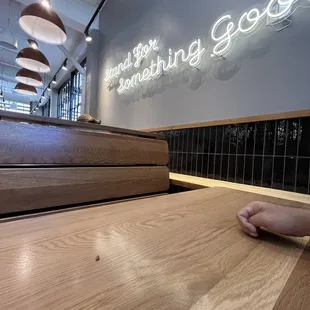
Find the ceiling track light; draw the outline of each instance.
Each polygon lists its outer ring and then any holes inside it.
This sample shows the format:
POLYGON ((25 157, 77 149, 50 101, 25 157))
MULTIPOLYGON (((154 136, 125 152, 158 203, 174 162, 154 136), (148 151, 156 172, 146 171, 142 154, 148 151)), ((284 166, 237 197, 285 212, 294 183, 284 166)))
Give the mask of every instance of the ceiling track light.
POLYGON ((22 68, 24 69, 20 69, 16 74, 16 75, 15 79, 19 82, 29 85, 37 87, 41 87, 43 86, 43 82, 41 77, 39 73, 32 71, 22 68))
POLYGON ((47 91, 51 91, 50 83, 47 88, 47 91))
POLYGON ((52 81, 52 82, 55 86, 57 83, 56 77, 55 75, 52 81))
POLYGON ((32 96, 36 96, 37 94, 36 88, 33 86, 27 85, 22 83, 18 83, 15 87, 14 91, 19 94, 24 95, 32 96))
POLYGON ((1 88, 0 97, 1 98, 5 97, 3 95, 3 90, 1 88))
POLYGON ((41 0, 41 3, 35 3, 31 4, 24 9, 21 14, 19 21, 21 28, 28 34, 32 37, 47 44, 60 45, 64 44, 67 39, 66 31, 64 25, 62 21, 55 11, 50 7, 50 2, 45 0, 41 0))
POLYGON ((68 70, 67 65, 67 59, 66 59, 63 64, 62 66, 62 70, 67 71, 68 70))
POLYGON ((92 41, 92 37, 90 36, 88 32, 86 33, 85 34, 85 39, 87 42, 91 42, 92 41))

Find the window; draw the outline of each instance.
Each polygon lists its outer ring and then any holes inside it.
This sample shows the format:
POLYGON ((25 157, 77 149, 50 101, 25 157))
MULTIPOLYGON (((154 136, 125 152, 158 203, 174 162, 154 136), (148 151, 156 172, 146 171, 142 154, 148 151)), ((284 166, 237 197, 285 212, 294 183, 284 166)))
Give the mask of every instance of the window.
POLYGON ((70 115, 71 87, 71 80, 68 80, 59 90, 58 102, 57 109, 57 118, 61 119, 70 120, 70 115))
POLYGON ((1 98, 0 105, 0 110, 3 110, 13 112, 21 113, 26 114, 30 114, 30 103, 23 103, 6 100, 3 103, 3 101, 1 98))
MULTIPOLYGON (((76 121, 81 113, 82 95, 83 77, 81 73, 77 71, 72 72, 71 77, 59 90, 58 102, 57 111, 57 118, 76 121)), ((86 70, 86 58, 81 64, 86 70)))
POLYGON ((42 107, 42 116, 46 117, 50 117, 50 98, 47 103, 43 106, 42 107))
POLYGON ((76 120, 77 120, 81 113, 82 95, 82 76, 80 72, 78 72, 73 76, 72 93, 72 101, 70 115, 71 113, 71 119, 75 121, 76 120))

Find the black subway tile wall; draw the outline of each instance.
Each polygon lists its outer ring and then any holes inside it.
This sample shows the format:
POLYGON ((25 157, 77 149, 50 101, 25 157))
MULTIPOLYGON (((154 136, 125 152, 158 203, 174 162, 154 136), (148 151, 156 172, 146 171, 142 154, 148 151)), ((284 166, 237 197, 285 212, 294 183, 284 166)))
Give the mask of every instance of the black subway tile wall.
POLYGON ((310 194, 310 117, 270 121, 199 128, 184 129, 161 132, 168 140, 170 157, 169 166, 171 172, 226 181, 296 192, 310 194))

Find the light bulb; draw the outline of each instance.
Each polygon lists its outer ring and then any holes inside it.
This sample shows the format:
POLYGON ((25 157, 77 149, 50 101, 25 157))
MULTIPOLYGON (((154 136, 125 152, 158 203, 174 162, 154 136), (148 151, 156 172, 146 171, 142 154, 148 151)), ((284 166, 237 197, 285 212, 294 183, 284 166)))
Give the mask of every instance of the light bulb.
POLYGON ((66 71, 68 70, 67 65, 67 61, 66 59, 62 66, 62 68, 65 72, 66 71))
POLYGON ((40 1, 43 6, 47 8, 51 8, 50 1, 46 0, 42 0, 40 1))

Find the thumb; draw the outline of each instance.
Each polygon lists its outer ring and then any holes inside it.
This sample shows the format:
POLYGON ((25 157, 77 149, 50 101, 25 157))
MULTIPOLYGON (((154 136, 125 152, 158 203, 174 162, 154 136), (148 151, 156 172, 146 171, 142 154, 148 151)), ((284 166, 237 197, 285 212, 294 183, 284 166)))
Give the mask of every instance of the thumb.
POLYGON ((267 228, 268 224, 268 220, 265 212, 263 211, 260 212, 254 215, 249 218, 249 222, 256 227, 261 228, 261 227, 266 228, 267 228))

